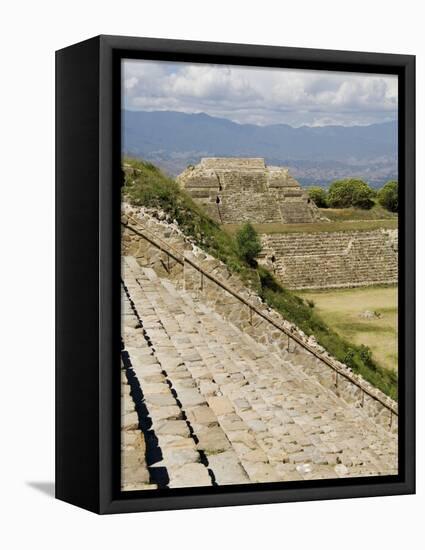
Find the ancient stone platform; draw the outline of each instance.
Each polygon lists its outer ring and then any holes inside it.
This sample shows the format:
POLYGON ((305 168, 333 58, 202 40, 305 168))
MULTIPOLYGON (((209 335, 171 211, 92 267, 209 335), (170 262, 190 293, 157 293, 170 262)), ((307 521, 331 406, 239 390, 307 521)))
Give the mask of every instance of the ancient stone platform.
POLYGON ((180 185, 189 192, 196 201, 201 204, 208 214, 216 220, 223 223, 240 223, 246 221, 254 223, 305 223, 317 221, 320 217, 319 211, 300 186, 298 182, 291 176, 288 169, 283 167, 267 166, 263 158, 203 158, 197 166, 190 166, 176 178, 180 185))
POLYGON ((123 339, 122 488, 128 490, 268 482, 395 474, 397 470, 397 437, 375 423, 361 409, 352 407, 278 353, 274 353, 237 328, 189 291, 180 288, 170 280, 161 278, 151 268, 142 268, 134 257, 125 257, 123 264, 123 284, 122 333, 123 339))
POLYGON ((286 287, 296 289, 316 289, 354 287, 381 284, 398 284, 398 231, 394 229, 379 229, 370 231, 355 231, 304 233, 272 234, 262 236, 262 260, 286 287))

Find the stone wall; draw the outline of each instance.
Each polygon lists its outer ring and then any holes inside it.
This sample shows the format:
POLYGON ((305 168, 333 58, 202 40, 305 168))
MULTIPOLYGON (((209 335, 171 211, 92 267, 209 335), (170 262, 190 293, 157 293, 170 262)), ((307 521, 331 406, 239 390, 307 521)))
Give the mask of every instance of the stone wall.
POLYGON ((270 234, 262 236, 263 250, 261 259, 286 287, 299 289, 315 289, 362 286, 378 284, 396 284, 398 279, 398 230, 381 229, 370 231, 359 231, 304 233, 270 234))
POLYGON ((136 257, 140 265, 153 268, 161 277, 168 277, 192 293, 193 296, 211 306, 223 317, 245 332, 257 341, 269 347, 271 353, 278 353, 298 369, 315 379, 322 385, 356 407, 362 408, 374 421, 393 432, 397 431, 397 416, 378 401, 364 393, 353 381, 358 383, 373 395, 377 395, 385 403, 396 409, 397 405, 393 401, 360 377, 352 372, 350 368, 331 357, 312 337, 308 338, 301 330, 270 308, 234 274, 221 262, 203 252, 182 234, 176 225, 163 220, 158 220, 145 210, 136 211, 125 206, 124 224, 128 221, 127 215, 140 220, 143 226, 164 243, 169 244, 175 251, 192 259, 215 277, 231 287, 236 293, 258 307, 262 311, 302 339, 324 357, 332 361, 334 365, 348 376, 348 380, 340 375, 336 375, 335 371, 258 315, 253 313, 236 298, 192 267, 187 262, 182 266, 167 254, 126 228, 123 229, 123 255, 131 255, 136 257))
POLYGON ((189 167, 176 179, 180 185, 189 192, 192 196, 206 211, 214 219, 223 223, 239 223, 247 221, 255 223, 305 223, 317 221, 320 217, 319 211, 300 186, 298 182, 290 175, 287 168, 267 166, 262 158, 204 158, 198 165, 189 167))

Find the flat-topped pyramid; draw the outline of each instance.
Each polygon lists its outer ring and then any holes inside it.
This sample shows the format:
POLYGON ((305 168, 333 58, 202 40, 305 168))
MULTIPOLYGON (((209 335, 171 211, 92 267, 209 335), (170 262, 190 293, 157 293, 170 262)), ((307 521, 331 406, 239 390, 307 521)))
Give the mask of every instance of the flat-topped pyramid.
POLYGON ((290 174, 287 167, 267 166, 263 158, 219 157, 215 158, 203 158, 199 164, 189 167, 176 178, 179 184, 191 194, 194 199, 204 207, 210 216, 223 223, 238 223, 246 221, 257 223, 305 223, 317 221, 320 217, 318 210, 298 183, 290 174))

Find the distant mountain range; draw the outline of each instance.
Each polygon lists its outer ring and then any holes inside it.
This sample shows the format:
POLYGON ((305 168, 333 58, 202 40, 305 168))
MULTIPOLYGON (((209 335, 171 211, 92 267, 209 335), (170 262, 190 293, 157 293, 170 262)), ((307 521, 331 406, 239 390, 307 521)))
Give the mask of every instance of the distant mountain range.
POLYGON ((123 152, 127 155, 145 159, 155 163, 171 175, 175 176, 184 170, 188 164, 196 164, 204 156, 245 156, 264 157, 268 164, 288 166, 295 177, 304 185, 318 184, 327 185, 334 179, 342 177, 361 177, 377 188, 390 179, 397 179, 397 121, 362 126, 334 126, 312 127, 304 126, 297 128, 284 124, 262 126, 235 123, 227 119, 212 117, 203 113, 191 114, 169 111, 134 111, 124 110, 123 115, 123 152))

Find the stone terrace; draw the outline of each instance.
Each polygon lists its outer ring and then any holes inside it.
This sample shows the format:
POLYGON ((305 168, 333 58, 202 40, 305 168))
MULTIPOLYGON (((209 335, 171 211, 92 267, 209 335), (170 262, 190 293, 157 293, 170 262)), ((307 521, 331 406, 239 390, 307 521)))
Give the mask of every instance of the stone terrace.
POLYGON ((398 284, 398 231, 393 229, 381 229, 370 231, 355 231, 304 233, 272 234, 262 236, 263 250, 262 259, 286 287, 297 289, 313 289, 364 286, 378 284, 398 284))
POLYGON ((161 278, 151 269, 141 267, 134 257, 125 257, 123 265, 123 387, 122 443, 123 453, 122 488, 127 490, 233 484, 395 474, 397 470, 397 438, 371 420, 362 409, 353 407, 292 364, 287 356, 273 352, 240 330, 191 293, 180 288, 170 280, 161 278))

